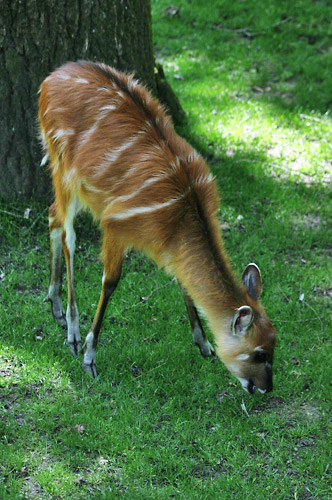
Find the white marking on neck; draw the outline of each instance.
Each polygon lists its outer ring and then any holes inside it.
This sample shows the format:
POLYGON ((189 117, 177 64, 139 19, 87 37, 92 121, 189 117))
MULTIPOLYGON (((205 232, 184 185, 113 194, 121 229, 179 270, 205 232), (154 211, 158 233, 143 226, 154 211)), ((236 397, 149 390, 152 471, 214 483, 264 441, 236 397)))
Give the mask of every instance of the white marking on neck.
POLYGON ((201 315, 206 319, 208 318, 208 314, 207 312, 202 306, 196 305, 196 308, 200 314, 201 315))
POLYGON ((236 360, 240 361, 244 361, 250 358, 250 355, 245 353, 241 353, 243 354, 239 354, 236 358, 236 360))
POLYGON ((129 91, 132 93, 133 93, 136 87, 139 82, 137 79, 133 79, 129 78, 128 83, 127 83, 129 91))
MULTIPOLYGON (((240 371, 239 366, 235 363, 230 363, 228 366, 228 367, 231 372, 235 376, 240 380, 240 377, 239 379, 240 371)), ((241 380, 245 380, 246 379, 241 379, 241 380)))
POLYGON ((263 350, 262 346, 258 346, 253 350, 256 351, 263 351, 263 350))
POLYGON ((198 151, 194 150, 190 153, 189 154, 187 158, 187 161, 190 163, 195 160, 196 160, 201 157, 200 156, 197 152, 198 151))
POLYGON ((201 175, 197 177, 195 182, 197 185, 201 185, 209 183, 213 181, 214 180, 214 176, 210 173, 208 176, 202 175, 201 175))
POLYGON ((248 380, 240 377, 237 377, 245 391, 249 393, 248 387, 249 383, 248 385, 248 380))

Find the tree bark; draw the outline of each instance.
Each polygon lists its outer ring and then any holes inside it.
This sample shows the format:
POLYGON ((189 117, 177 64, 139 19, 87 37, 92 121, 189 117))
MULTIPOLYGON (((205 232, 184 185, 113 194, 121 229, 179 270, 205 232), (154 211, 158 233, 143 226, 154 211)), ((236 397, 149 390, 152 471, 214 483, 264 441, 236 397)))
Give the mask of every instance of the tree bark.
POLYGON ((36 197, 41 198, 48 194, 50 189, 49 175, 46 167, 40 167, 41 151, 38 138, 37 114, 39 85, 52 70, 69 60, 87 59, 101 61, 124 71, 133 72, 158 96, 158 91, 164 90, 161 99, 168 106, 175 121, 180 121, 183 115, 181 108, 175 96, 163 78, 162 72, 157 70, 154 59, 152 41, 150 0, 5 0, 0 2, 0 100, 1 104, 0 127, 0 198, 8 199, 36 197))

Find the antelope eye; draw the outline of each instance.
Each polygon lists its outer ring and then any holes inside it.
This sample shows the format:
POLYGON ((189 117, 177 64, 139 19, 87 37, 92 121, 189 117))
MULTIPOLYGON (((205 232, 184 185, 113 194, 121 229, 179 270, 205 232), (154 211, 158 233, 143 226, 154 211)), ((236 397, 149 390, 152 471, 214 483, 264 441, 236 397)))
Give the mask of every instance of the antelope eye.
POLYGON ((261 351, 256 351, 253 357, 253 362, 256 363, 265 363, 267 361, 267 357, 266 353, 261 351))

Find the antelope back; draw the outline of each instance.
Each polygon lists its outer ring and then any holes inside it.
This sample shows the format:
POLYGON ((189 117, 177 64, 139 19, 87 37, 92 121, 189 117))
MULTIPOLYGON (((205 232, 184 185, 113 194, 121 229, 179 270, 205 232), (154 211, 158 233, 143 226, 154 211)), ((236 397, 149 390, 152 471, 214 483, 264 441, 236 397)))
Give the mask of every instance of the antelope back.
POLYGON ((64 213, 70 197, 76 196, 82 205, 88 206, 97 220, 101 220, 101 225, 115 231, 124 241, 124 245, 145 249, 159 264, 166 264, 164 255, 174 237, 184 213, 196 210, 196 195, 207 213, 214 214, 218 206, 215 183, 201 156, 184 140, 176 134, 169 118, 160 104, 147 90, 132 77, 119 72, 105 65, 87 62, 66 64, 50 75, 41 85, 39 115, 42 141, 49 151, 52 176, 60 213, 64 213), (191 189, 194 184, 195 194, 191 189))

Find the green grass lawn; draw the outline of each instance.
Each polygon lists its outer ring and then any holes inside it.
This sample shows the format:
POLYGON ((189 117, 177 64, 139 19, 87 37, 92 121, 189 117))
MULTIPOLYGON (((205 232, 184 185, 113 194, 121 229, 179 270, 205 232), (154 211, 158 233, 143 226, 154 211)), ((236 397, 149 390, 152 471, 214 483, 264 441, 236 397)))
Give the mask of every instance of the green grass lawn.
MULTIPOLYGON (((74 360, 65 344, 66 333, 53 321, 48 304, 43 303, 48 283, 48 231, 46 206, 32 202, 0 206, 0 386, 0 499, 186 499, 332 499, 331 408, 332 384, 332 234, 331 185, 332 163, 331 141, 332 71, 332 7, 330 2, 303 0, 284 2, 174 0, 179 10, 175 16, 164 13, 169 1, 152 0, 155 51, 187 114, 187 122, 179 131, 204 155, 219 183, 222 200, 219 213, 226 249, 239 275, 247 263, 254 261, 261 267, 264 286, 262 301, 278 332, 273 393, 248 396, 221 363, 203 359, 193 343, 182 297, 176 283, 140 254, 127 255, 122 279, 107 309, 97 359, 100 376, 95 380, 81 372, 81 356, 74 360)), ((99 234, 87 214, 77 220, 76 286, 82 336, 86 335, 99 298, 102 268, 99 258, 99 234)))

